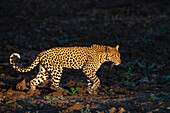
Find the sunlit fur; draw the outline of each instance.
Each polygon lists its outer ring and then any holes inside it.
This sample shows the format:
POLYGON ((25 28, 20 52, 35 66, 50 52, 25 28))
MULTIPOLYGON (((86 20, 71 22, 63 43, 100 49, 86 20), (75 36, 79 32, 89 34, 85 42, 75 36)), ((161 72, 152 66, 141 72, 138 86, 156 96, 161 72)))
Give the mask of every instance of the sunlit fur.
POLYGON ((104 62, 109 61, 114 62, 115 65, 119 65, 121 63, 119 51, 118 53, 119 44, 115 47, 96 45, 95 44, 90 47, 58 47, 50 49, 46 51, 41 52, 30 66, 26 68, 21 68, 15 64, 14 60, 13 59, 15 56, 19 58, 20 58, 20 54, 14 53, 10 56, 10 62, 13 66, 14 69, 21 72, 27 72, 31 70, 36 66, 39 64, 39 72, 37 75, 37 77, 30 81, 31 87, 31 89, 35 90, 37 85, 43 82, 48 79, 48 73, 50 73, 52 77, 52 87, 57 88, 59 88, 59 84, 61 79, 62 73, 64 67, 74 69, 82 69, 85 74, 93 83, 92 87, 91 88, 91 84, 89 81, 90 86, 89 87, 89 93, 93 93, 96 89, 97 90, 100 84, 100 81, 96 74, 97 71, 104 62))

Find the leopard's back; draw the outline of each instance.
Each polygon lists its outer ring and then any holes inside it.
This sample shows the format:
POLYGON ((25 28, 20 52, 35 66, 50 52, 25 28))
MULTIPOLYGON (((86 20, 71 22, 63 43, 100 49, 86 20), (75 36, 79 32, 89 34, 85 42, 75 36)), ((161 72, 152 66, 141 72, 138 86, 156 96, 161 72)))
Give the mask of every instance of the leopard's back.
POLYGON ((46 51, 44 51, 44 52, 40 59, 40 60, 45 67, 48 68, 48 66, 56 66, 60 65, 62 67, 77 69, 81 69, 86 61, 87 60, 88 52, 88 47, 57 47, 55 48, 50 49, 46 51))

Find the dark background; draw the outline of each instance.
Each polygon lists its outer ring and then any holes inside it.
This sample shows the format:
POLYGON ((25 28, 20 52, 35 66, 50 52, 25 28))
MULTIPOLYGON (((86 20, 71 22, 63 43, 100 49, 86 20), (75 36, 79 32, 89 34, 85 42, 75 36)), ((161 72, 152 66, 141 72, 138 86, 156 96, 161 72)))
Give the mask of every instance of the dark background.
MULTIPOLYGON (((0 74, 0 89, 3 94, 10 88, 16 90, 15 85, 25 78, 27 82, 35 77, 37 69, 27 73, 20 73, 15 71, 9 63, 9 57, 12 53, 16 52, 20 54, 21 58, 19 61, 19 65, 25 67, 29 66, 40 52, 54 47, 79 46, 89 46, 93 44, 112 46, 120 45, 119 51, 121 55, 122 66, 114 66, 110 72, 110 63, 103 64, 96 74, 101 80, 101 87, 98 92, 102 92, 106 86, 112 89, 111 87, 122 87, 130 91, 133 91, 137 94, 139 93, 145 97, 150 101, 150 97, 151 93, 156 95, 163 92, 163 96, 156 99, 150 106, 146 105, 145 107, 139 104, 139 106, 144 108, 143 112, 148 112, 156 109, 160 109, 156 112, 168 112, 169 102, 169 61, 170 27, 170 4, 169 0, 83 0, 85 1, 77 0, 1 0, 0 3, 0 74), (130 85, 125 82, 134 83, 139 90, 134 91, 130 85), (163 104, 159 105, 158 101, 163 101, 163 104), (145 90, 141 89, 145 86, 145 90), (149 90, 149 94, 146 90, 149 90)), ((65 70, 63 75, 62 82, 64 85, 70 80, 77 82, 87 83, 85 77, 81 71, 71 70, 65 70)), ((92 106, 91 109, 94 113, 96 110, 103 111, 107 111, 115 105, 117 110, 121 105, 118 104, 114 105, 107 103, 107 107, 94 109, 92 106)), ((123 102, 125 111, 138 112, 134 104, 133 109, 129 106, 128 102, 123 102)), ((134 95, 137 98, 143 103, 142 96, 134 95)), ((5 102, 9 100, 1 100, 1 106, 5 106, 5 102)), ((109 96, 109 89, 103 94, 109 96)), ((3 109, 11 111, 11 108, 5 107, 3 109)), ((21 110, 28 111, 24 106, 21 110)), ((19 107, 13 110, 20 110, 19 107)), ((31 108, 35 104, 30 104, 31 108)), ((66 105, 65 110, 70 105, 66 105)), ((36 109, 32 109, 29 111, 34 111, 36 109)), ((86 102, 81 104, 86 105, 86 102)), ((55 107, 51 108, 50 109, 56 109, 55 107)), ((36 110, 41 110, 37 108, 36 110)))

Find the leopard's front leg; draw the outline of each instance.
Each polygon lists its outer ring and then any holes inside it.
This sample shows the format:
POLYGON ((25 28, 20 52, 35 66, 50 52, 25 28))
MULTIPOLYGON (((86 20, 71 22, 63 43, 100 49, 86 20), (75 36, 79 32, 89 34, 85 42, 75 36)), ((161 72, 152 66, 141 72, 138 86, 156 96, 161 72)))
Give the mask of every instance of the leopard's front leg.
POLYGON ((96 75, 97 69, 98 71, 99 66, 96 66, 96 63, 92 61, 94 59, 89 59, 83 69, 83 71, 85 74, 93 83, 92 87, 90 89, 89 82, 88 85, 89 93, 91 94, 95 93, 95 90, 97 90, 100 84, 100 80, 99 79, 96 75))

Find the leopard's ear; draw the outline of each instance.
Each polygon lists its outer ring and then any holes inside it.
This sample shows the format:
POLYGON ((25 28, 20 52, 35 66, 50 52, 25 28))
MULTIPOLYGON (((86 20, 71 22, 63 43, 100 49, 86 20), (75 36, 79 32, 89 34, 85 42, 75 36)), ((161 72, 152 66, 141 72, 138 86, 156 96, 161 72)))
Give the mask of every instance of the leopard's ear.
POLYGON ((119 47, 119 46, 118 44, 116 47, 117 51, 119 47))
POLYGON ((108 46, 107 49, 108 52, 112 52, 113 51, 112 47, 108 46))

